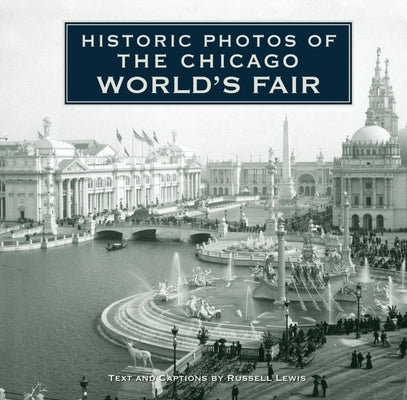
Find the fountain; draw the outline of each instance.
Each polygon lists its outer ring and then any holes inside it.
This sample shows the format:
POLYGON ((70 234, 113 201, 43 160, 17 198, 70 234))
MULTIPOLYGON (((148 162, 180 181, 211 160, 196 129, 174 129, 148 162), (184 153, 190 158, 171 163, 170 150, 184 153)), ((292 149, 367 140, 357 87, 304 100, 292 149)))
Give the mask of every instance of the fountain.
POLYGON ((232 268, 233 264, 233 254, 231 253, 230 252, 229 259, 227 273, 227 281, 229 281, 229 282, 233 280, 232 268))
MULTIPOLYGON (((332 298, 330 306, 328 302, 330 295, 327 295, 329 282, 331 292, 341 300, 351 302, 355 301, 354 296, 343 296, 339 293, 346 283, 347 271, 342 269, 341 258, 336 250, 330 252, 329 256, 326 260, 322 261, 317 254, 316 248, 313 244, 313 238, 316 227, 310 219, 308 230, 304 235, 304 243, 302 251, 302 257, 300 261, 291 262, 291 275, 287 275, 287 282, 284 277, 285 273, 284 252, 282 247, 282 243, 279 242, 278 262, 279 266, 278 271, 278 280, 269 260, 269 256, 265 264, 263 277, 253 293, 255 298, 260 298, 278 301, 283 297, 287 297, 290 301, 299 302, 302 310, 306 310, 305 302, 311 302, 315 310, 320 311, 321 309, 318 303, 322 303, 327 310, 332 308, 332 298), (282 285, 284 285, 284 294, 281 290, 282 285)), ((277 235, 280 239, 280 224, 277 235)))
POLYGON ((261 229, 260 231, 258 241, 259 245, 261 245, 265 244, 264 235, 263 231, 261 229))
POLYGON ((245 320, 247 321, 251 321, 254 317, 255 313, 254 312, 254 304, 252 296, 252 292, 250 286, 247 286, 246 294, 245 311, 245 320))
POLYGON ((327 286, 328 292, 328 303, 329 307, 328 312, 328 323, 331 324, 333 323, 332 318, 332 300, 333 300, 331 284, 329 282, 327 286))
POLYGON ((388 287, 386 293, 388 300, 388 306, 391 307, 393 306, 394 302, 394 288, 392 278, 391 276, 388 276, 388 287))
POLYGON ((364 265, 361 276, 360 281, 360 282, 365 283, 369 283, 371 282, 370 273, 370 267, 367 258, 365 257, 364 261, 364 265))

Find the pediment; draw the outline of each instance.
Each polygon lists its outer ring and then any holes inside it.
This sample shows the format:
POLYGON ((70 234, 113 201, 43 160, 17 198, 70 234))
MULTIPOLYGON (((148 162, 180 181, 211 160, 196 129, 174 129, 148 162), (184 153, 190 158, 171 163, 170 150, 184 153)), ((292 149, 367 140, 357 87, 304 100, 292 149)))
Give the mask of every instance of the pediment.
POLYGON ((64 165, 60 165, 61 169, 61 172, 78 172, 87 171, 88 169, 86 166, 77 160, 74 160, 69 163, 67 163, 64 165))

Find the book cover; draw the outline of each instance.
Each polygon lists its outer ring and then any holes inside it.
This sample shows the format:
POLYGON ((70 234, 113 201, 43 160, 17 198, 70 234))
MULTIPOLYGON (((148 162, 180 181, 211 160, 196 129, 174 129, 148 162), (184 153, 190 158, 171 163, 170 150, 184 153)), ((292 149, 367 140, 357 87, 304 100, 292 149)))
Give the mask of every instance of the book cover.
POLYGON ((405 252, 404 231, 407 227, 407 93, 405 86, 407 21, 405 4, 401 1, 222 1, 52 1, 14 2, 2 0, 0 18, 1 73, 0 190, 0 389, 0 399, 126 398, 191 398, 299 399, 326 394, 331 398, 407 398, 407 384, 403 357, 407 297, 404 290, 405 252), (316 350, 298 338, 297 326, 318 336, 316 350), (308 278, 301 261, 313 263, 320 269, 308 278), (178 381, 165 387, 164 377, 175 368, 178 381), (273 278, 275 271, 287 276, 281 285, 273 278), (388 334, 376 345, 374 331, 388 334), (212 346, 219 338, 224 357, 212 346), (291 348, 284 347, 286 324, 291 348), (364 356, 359 366, 354 350, 364 356), (274 350, 258 350, 263 342, 274 350), (281 221, 285 223, 285 234, 279 233, 281 221), (287 245, 276 246, 283 235, 287 245), (353 246, 346 232, 352 231, 353 246))

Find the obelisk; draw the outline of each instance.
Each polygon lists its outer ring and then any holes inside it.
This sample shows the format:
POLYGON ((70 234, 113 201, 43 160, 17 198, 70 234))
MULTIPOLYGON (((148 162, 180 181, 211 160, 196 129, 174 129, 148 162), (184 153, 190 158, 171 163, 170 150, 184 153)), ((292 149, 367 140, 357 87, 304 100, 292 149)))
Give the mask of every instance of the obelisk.
POLYGON ((291 169, 290 146, 289 141, 288 120, 286 115, 284 122, 283 129, 283 163, 282 178, 279 185, 279 204, 283 206, 292 205, 295 194, 294 183, 291 176, 291 169))

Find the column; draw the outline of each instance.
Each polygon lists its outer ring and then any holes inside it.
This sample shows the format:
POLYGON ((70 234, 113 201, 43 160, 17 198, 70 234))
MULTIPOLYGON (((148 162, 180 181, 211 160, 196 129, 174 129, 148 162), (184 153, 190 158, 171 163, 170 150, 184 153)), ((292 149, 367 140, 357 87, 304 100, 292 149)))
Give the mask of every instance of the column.
POLYGON ((188 175, 186 172, 185 177, 185 191, 184 191, 186 199, 188 199, 189 184, 188 181, 188 175))
POLYGON ((61 178, 58 182, 58 217, 62 219, 64 217, 63 212, 63 179, 61 178))
POLYGON ((194 198, 193 189, 193 174, 191 173, 189 174, 190 190, 190 197, 193 198, 194 198))
POLYGON ((77 177, 74 182, 74 203, 75 201, 74 208, 74 214, 77 215, 79 214, 79 182, 77 177))
POLYGON ((372 181, 372 190, 373 188, 372 194, 373 192, 372 197, 372 205, 374 209, 376 206, 376 178, 373 178, 372 181))
POLYGON ((349 181, 348 195, 349 197, 350 207, 352 207, 352 179, 350 176, 349 181))
POLYGON ((392 208, 393 206, 393 178, 389 178, 389 207, 392 208))
POLYGON ((279 303, 283 303, 286 299, 285 286, 285 241, 284 237, 285 233, 284 227, 284 223, 280 220, 278 224, 277 234, 278 242, 278 297, 274 300, 279 303))
POLYGON ((388 206, 388 184, 386 176, 384 179, 384 207, 387 208, 388 206))
POLYGON ((84 178, 82 179, 83 187, 83 212, 84 216, 87 216, 89 212, 88 205, 88 180, 84 178))
POLYGON ((349 247, 349 200, 348 196, 345 196, 344 209, 344 240, 342 252, 342 267, 352 274, 355 274, 355 269, 351 259, 351 251, 349 247))
POLYGON ((363 178, 359 178, 359 208, 362 208, 363 206, 363 178))
MULTIPOLYGON (((198 173, 195 173, 195 195, 197 199, 199 196, 199 190, 198 177, 198 173)), ((232 177, 230 177, 230 182, 232 179, 232 177)))
POLYGON ((71 202, 71 179, 67 179, 66 182, 66 201, 67 207, 66 214, 67 218, 71 218, 72 203, 71 202))

